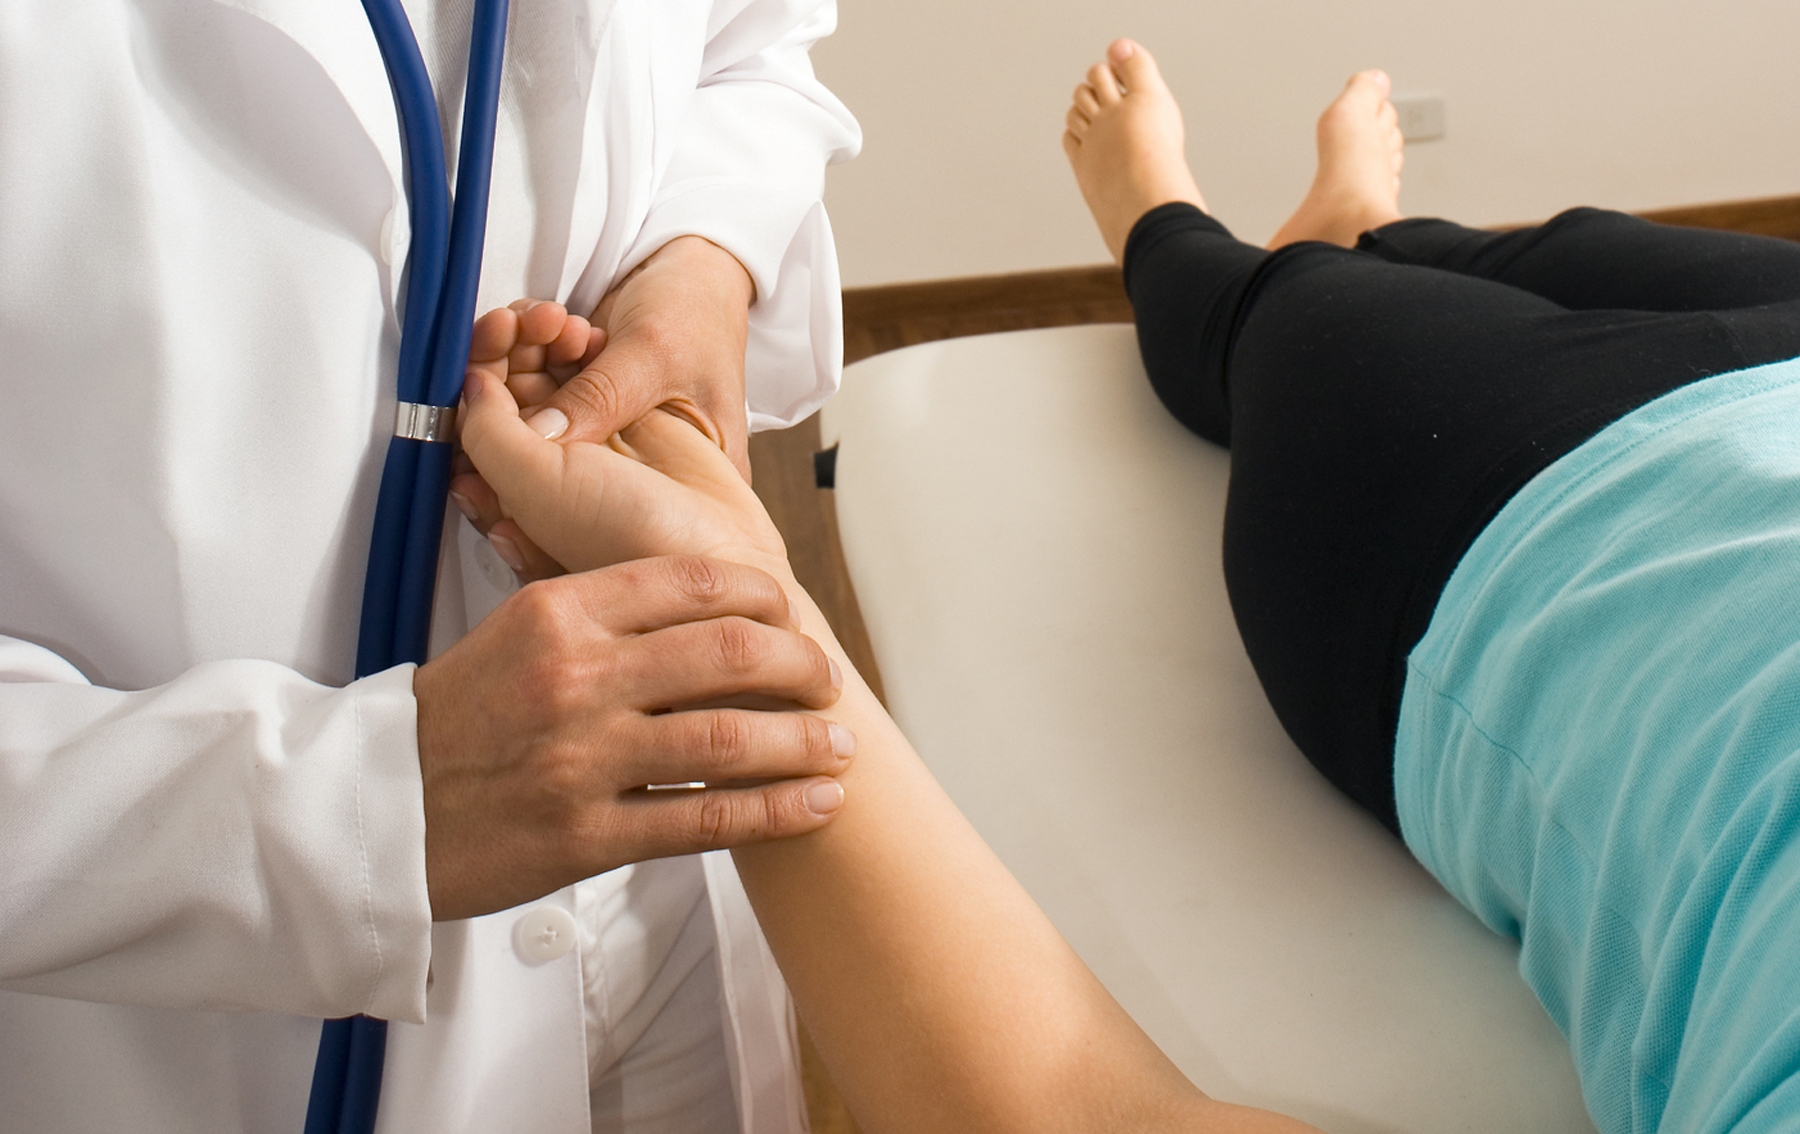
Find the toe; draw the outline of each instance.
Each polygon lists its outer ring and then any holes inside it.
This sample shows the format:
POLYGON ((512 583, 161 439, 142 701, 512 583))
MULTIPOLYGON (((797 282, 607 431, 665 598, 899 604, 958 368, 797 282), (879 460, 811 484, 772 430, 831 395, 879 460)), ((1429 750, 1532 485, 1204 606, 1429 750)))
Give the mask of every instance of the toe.
POLYGON ((1118 80, 1110 65, 1103 61, 1095 64, 1087 72, 1086 85, 1093 90, 1100 106, 1109 106, 1118 101, 1122 95, 1118 80))
POLYGON ((1131 39, 1119 39, 1108 48, 1108 62, 1126 91, 1167 89, 1155 60, 1147 50, 1131 39))
POLYGON ((1080 113, 1086 120, 1090 121, 1099 113, 1100 103, 1094 89, 1086 84, 1082 84, 1075 89, 1072 98, 1073 105, 1071 111, 1080 113))
POLYGON ((1359 105, 1373 108, 1382 104, 1386 101, 1391 89, 1391 81, 1384 71, 1368 70, 1353 75, 1348 82, 1341 98, 1359 105))
POLYGON ((1068 132, 1078 140, 1084 139, 1090 126, 1090 119, 1076 107, 1071 107, 1065 118, 1065 125, 1068 132))

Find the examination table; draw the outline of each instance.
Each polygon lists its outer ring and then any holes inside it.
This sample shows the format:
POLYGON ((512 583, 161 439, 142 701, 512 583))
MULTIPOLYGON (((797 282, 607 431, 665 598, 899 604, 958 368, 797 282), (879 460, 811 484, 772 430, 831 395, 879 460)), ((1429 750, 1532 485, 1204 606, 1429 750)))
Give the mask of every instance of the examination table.
POLYGON ((1515 944, 1488 932, 1446 895, 1393 837, 1335 792, 1286 739, 1258 686, 1234 627, 1222 583, 1219 553, 1227 454, 1186 432, 1160 407, 1143 376, 1130 326, 1099 324, 986 335, 911 346, 856 363, 820 420, 822 446, 836 446, 835 504, 843 554, 891 710, 958 804, 1124 1006, 1199 1086, 1220 1097, 1291 1113, 1336 1134, 1590 1133, 1566 1045, 1515 971, 1515 944))

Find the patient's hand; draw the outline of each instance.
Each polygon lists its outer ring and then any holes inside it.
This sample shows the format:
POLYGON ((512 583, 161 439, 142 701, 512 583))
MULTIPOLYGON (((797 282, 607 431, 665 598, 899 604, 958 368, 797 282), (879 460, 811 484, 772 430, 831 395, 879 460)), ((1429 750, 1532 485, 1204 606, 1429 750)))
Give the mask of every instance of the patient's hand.
POLYGON ((498 497, 500 508, 537 547, 571 571, 589 570, 629 560, 664 555, 699 555, 742 562, 787 574, 785 547, 766 512, 725 453, 690 421, 667 409, 657 409, 604 443, 547 440, 521 419, 519 402, 494 372, 472 367, 466 388, 461 442, 474 465, 498 497))
MULTIPOLYGON (((502 380, 526 411, 543 404, 565 383, 596 358, 607 342, 607 333, 555 303, 522 298, 503 308, 490 311, 477 320, 472 331, 469 368, 502 380)), ((451 500, 525 582, 564 574, 565 567, 536 546, 513 521, 504 517, 493 489, 475 471, 466 454, 459 451, 450 488, 451 500)))
POLYGON ((522 298, 505 307, 490 311, 477 320, 472 328, 469 367, 496 376, 504 382, 521 405, 529 409, 544 403, 565 383, 599 355, 608 340, 605 332, 556 303, 522 298))

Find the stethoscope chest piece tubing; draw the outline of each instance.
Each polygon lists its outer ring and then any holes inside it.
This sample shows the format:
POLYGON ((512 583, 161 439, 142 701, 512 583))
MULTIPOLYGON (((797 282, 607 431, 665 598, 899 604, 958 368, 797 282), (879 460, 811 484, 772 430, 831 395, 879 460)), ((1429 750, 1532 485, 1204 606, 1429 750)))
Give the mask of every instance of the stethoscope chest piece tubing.
MULTIPOLYGON (((401 0, 362 0, 394 93, 404 146, 412 231, 396 390, 396 427, 385 460, 376 510, 363 598, 355 674, 359 679, 403 663, 425 662, 451 464, 455 408, 465 373, 481 265, 509 0, 475 0, 454 207, 434 89, 401 0)), ((360 1016, 323 1022, 304 1134, 372 1134, 379 1101, 387 1035, 386 1021, 360 1016)))

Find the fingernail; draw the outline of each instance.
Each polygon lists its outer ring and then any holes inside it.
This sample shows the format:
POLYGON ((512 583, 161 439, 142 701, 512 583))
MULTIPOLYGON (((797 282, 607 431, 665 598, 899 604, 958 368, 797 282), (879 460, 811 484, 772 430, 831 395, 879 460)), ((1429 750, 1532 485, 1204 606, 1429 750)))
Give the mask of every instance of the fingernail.
POLYGON ((842 806, 845 796, 844 788, 836 780, 824 780, 811 785, 805 790, 804 799, 808 809, 816 815, 830 815, 842 806))
POLYGON ((791 623, 796 627, 800 625, 801 621, 801 611, 797 604, 791 596, 785 596, 787 599, 791 623))
POLYGON ((465 496, 455 492, 450 492, 449 497, 454 506, 470 521, 477 521, 478 515, 474 502, 465 496))
POLYGON ((833 755, 841 758, 850 756, 856 751, 856 739, 854 734, 848 727, 836 722, 830 722, 828 728, 833 755))
POLYGON ((569 420, 563 412, 552 407, 543 407, 525 419, 526 424, 530 425, 539 435, 549 440, 554 440, 563 434, 569 426, 569 420))
POLYGON ((833 659, 828 657, 828 661, 832 686, 835 691, 841 691, 844 682, 842 671, 837 662, 833 659))
POLYGON ((526 566, 524 558, 516 542, 509 537, 498 534, 489 534, 488 539, 490 544, 503 561, 515 571, 522 572, 526 566))

